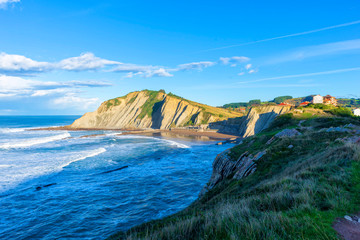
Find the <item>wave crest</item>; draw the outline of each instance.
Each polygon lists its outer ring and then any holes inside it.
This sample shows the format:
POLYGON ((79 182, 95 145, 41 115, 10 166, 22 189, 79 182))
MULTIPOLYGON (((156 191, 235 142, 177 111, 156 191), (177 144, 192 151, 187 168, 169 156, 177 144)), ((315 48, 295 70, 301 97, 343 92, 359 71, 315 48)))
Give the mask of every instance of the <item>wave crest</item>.
POLYGON ((67 132, 65 133, 53 136, 40 138, 34 138, 27 140, 19 142, 11 142, 0 145, 0 148, 4 149, 17 148, 23 148, 30 147, 30 146, 42 144, 55 141, 64 139, 72 136, 67 132))

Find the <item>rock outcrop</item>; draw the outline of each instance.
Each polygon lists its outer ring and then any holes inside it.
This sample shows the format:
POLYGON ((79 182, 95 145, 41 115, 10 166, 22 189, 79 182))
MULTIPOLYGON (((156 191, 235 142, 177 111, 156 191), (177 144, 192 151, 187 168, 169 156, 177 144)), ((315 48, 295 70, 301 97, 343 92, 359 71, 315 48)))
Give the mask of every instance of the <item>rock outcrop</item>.
POLYGON ((220 132, 237 135, 244 138, 254 135, 269 127, 270 125, 277 116, 288 112, 291 110, 291 106, 269 105, 264 106, 260 106, 251 108, 247 116, 236 118, 229 119, 221 122, 210 123, 209 126, 210 129, 218 129, 220 132))
POLYGON ((165 91, 154 91, 144 90, 130 93, 125 96, 105 101, 101 105, 96 111, 87 113, 73 123, 69 128, 106 129, 144 129, 148 128, 159 129, 169 129, 175 127, 191 126, 212 123, 210 122, 222 121, 231 118, 241 117, 240 113, 220 108, 213 107, 201 104, 181 98, 172 94, 166 94, 165 91))
POLYGON ((290 111, 291 107, 289 106, 275 106, 269 105, 271 106, 256 107, 251 109, 247 116, 245 121, 241 129, 240 135, 243 137, 247 137, 252 136, 256 134, 269 127, 270 125, 277 116, 285 113, 289 111, 290 111))
POLYGON ((256 154, 255 156, 246 152, 241 155, 236 161, 232 161, 229 155, 230 149, 228 149, 217 155, 217 156, 213 163, 213 170, 212 175, 208 183, 202 190, 199 195, 201 197, 208 191, 214 187, 220 182, 224 179, 229 178, 232 174, 234 179, 241 179, 255 172, 256 168, 256 161, 266 154, 266 151, 262 151, 256 154))

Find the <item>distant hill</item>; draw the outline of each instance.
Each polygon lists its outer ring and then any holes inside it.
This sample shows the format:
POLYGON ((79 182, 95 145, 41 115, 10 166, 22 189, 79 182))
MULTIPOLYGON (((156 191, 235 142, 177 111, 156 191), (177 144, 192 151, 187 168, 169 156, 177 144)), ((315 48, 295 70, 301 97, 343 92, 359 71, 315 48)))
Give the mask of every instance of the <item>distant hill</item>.
POLYGON ((182 98, 171 93, 166 94, 164 90, 156 91, 144 90, 130 93, 124 96, 104 101, 96 111, 87 113, 73 123, 69 128, 120 129, 142 129, 146 128, 161 129, 199 125, 244 116, 241 113, 221 108, 214 107, 202 104, 182 98))
MULTIPOLYGON (((293 98, 290 96, 279 96, 270 101, 261 102, 260 100, 251 100, 248 102, 241 102, 225 104, 222 107, 222 108, 235 110, 239 108, 247 108, 255 105, 274 104, 280 104, 281 102, 285 102, 297 106, 302 102, 307 101, 311 101, 311 96, 293 98)), ((350 98, 352 99, 341 98, 337 98, 339 106, 354 108, 359 108, 360 106, 360 99, 350 98)))

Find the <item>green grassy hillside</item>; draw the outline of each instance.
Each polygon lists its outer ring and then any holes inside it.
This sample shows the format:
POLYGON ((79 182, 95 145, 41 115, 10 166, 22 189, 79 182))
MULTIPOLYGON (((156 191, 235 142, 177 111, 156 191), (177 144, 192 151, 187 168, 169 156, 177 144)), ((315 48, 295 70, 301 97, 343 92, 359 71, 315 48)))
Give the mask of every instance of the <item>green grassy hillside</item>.
POLYGON ((358 211, 360 207, 360 145, 348 139, 359 137, 360 122, 358 118, 340 115, 336 112, 326 112, 320 109, 308 109, 304 112, 297 111, 279 116, 267 130, 255 136, 245 139, 243 143, 232 148, 229 154, 233 162, 237 160, 240 155, 246 151, 253 153, 266 150, 266 154, 257 161, 257 170, 251 175, 240 180, 232 180, 232 175, 218 184, 211 190, 183 211, 160 220, 152 221, 133 228, 126 232, 121 232, 108 239, 294 239, 339 239, 332 227, 335 218, 358 211), (269 141, 279 132, 287 128, 297 129, 302 135, 289 138, 275 138, 270 144, 269 141))

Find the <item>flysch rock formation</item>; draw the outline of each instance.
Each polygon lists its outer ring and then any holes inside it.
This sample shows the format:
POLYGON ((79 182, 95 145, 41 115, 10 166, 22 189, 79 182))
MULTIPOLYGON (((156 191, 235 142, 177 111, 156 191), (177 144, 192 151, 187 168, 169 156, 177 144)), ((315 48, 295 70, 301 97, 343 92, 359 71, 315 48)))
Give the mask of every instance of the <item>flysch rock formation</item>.
POLYGON ((218 129, 220 132, 237 135, 244 138, 254 135, 269 127, 270 125, 277 116, 288 112, 291 110, 291 106, 270 105, 260 106, 251 108, 247 116, 238 118, 230 119, 220 122, 209 123, 209 129, 218 129))
POLYGON ((228 178, 232 174, 234 174, 232 178, 237 179, 241 179, 255 172, 256 168, 256 161, 258 160, 266 154, 266 151, 262 151, 254 155, 250 154, 247 152, 243 153, 236 161, 232 161, 229 156, 230 149, 228 149, 217 155, 217 156, 213 163, 213 170, 212 175, 209 181, 205 187, 202 190, 199 195, 199 197, 203 196, 206 192, 213 188, 220 182, 224 179, 228 178))
POLYGON ((241 116, 240 113, 220 108, 213 107, 193 102, 171 94, 167 94, 163 91, 154 91, 144 90, 130 93, 125 96, 105 101, 96 111, 87 113, 70 125, 70 128, 74 128, 79 129, 83 128, 90 129, 145 129, 149 128, 158 129, 168 129, 178 127, 191 126, 212 123, 210 122, 222 121, 229 118, 236 118, 241 116))

